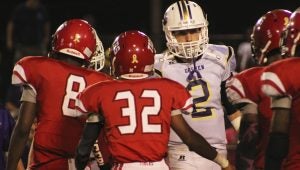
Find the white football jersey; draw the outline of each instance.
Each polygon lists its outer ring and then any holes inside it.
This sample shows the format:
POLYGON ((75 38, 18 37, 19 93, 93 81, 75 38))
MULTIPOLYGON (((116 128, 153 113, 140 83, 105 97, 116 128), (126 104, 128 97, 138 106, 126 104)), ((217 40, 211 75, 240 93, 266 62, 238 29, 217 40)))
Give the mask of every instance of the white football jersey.
MULTIPOLYGON (((155 70, 163 77, 168 78, 176 81, 184 85, 191 94, 193 98, 194 109, 192 114, 183 114, 184 118, 191 127, 200 134, 213 146, 219 149, 225 149, 227 141, 225 133, 224 114, 223 108, 221 102, 221 82, 229 78, 231 73, 230 64, 231 61, 234 57, 234 53, 232 48, 227 46, 209 44, 201 59, 197 60, 195 65, 202 78, 197 78, 196 73, 193 80, 188 78, 190 74, 194 69, 194 63, 181 63, 174 59, 173 54, 167 53, 157 54, 156 57, 155 70)), ((169 145, 182 143, 181 139, 177 135, 172 129, 171 132, 169 145)))

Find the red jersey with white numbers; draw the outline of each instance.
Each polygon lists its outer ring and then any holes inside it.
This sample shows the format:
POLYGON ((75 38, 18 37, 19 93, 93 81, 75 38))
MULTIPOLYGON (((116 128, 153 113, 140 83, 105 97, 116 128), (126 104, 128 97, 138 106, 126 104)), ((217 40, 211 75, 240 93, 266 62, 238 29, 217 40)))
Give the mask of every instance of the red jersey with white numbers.
POLYGON ((179 109, 185 110, 191 112, 192 99, 189 93, 183 86, 176 82, 165 78, 154 78, 150 79, 114 81, 99 83, 89 87, 78 96, 79 100, 76 104, 80 113, 97 113, 102 112, 105 119, 105 130, 109 145, 109 149, 115 161, 119 163, 138 162, 145 162, 160 161, 166 156, 167 146, 169 139, 170 129, 171 111, 179 109))
POLYGON ((82 132, 85 120, 78 118, 77 112, 75 110, 75 100, 77 95, 87 86, 100 81, 110 80, 111 78, 104 74, 83 68, 78 67, 53 59, 45 57, 26 57, 17 62, 14 67, 12 79, 12 84, 28 85, 33 89, 36 94, 37 110, 37 125, 34 137, 34 164, 37 165, 61 158, 68 158, 73 157, 82 132))
POLYGON ((260 78, 263 71, 264 67, 253 67, 235 75, 230 81, 228 87, 228 91, 227 89, 229 99, 231 99, 235 104, 240 103, 252 103, 257 105, 258 109, 259 126, 258 128, 259 134, 259 139, 257 147, 258 154, 255 160, 255 167, 264 169, 264 157, 266 148, 268 141, 269 128, 272 115, 272 112, 270 108, 270 98, 262 93, 260 86, 261 86, 260 78))
POLYGON ((299 131, 300 127, 300 101, 299 97, 300 93, 300 80, 297 76, 300 71, 300 58, 288 58, 272 64, 266 68, 263 74, 262 79, 263 84, 264 88, 268 88, 273 90, 265 90, 265 92, 272 96, 283 96, 288 95, 292 96, 292 109, 291 107, 292 112, 290 125, 289 130, 290 128, 289 137, 289 152, 286 160, 283 166, 285 170, 291 170, 300 169, 300 135, 299 131))

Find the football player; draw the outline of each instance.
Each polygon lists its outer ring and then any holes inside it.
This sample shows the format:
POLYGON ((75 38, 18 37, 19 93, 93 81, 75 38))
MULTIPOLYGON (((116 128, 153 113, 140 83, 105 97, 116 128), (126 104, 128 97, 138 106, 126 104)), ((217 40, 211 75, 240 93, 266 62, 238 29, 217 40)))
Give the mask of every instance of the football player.
POLYGON ((85 120, 78 117, 75 111, 75 99, 78 93, 84 89, 87 85, 101 81, 110 80, 111 78, 104 74, 85 68, 89 66, 91 58, 96 56, 103 57, 103 50, 101 55, 94 55, 100 47, 96 46, 100 44, 95 31, 86 21, 78 19, 72 19, 66 21, 58 27, 53 36, 52 47, 48 57, 40 56, 29 56, 25 57, 16 63, 13 70, 12 80, 12 84, 18 85, 22 85, 25 89, 21 99, 20 116, 15 127, 10 143, 8 158, 7 170, 14 170, 24 148, 32 124, 35 118, 37 118, 37 125, 33 142, 33 161, 30 168, 35 169, 59 169, 66 170, 74 168, 74 159, 75 150, 82 132, 85 120))
MULTIPOLYGON (((208 21, 201 8, 198 4, 192 1, 181 0, 174 3, 169 6, 166 11, 162 22, 167 44, 168 50, 162 53, 156 55, 156 61, 155 65, 156 73, 163 77, 173 80, 181 84, 188 89, 193 98, 193 112, 182 115, 188 124, 198 133, 204 136, 205 139, 223 155, 227 155, 226 146, 227 142, 225 133, 224 114, 221 99, 221 85, 225 93, 225 82, 231 75, 231 69, 230 65, 234 59, 234 52, 231 46, 209 44, 208 29, 208 21)), ((171 131, 168 155, 168 159, 171 169, 187 169, 191 170, 196 169, 222 169, 219 165, 189 150, 188 146, 182 141, 174 131, 171 131)))
POLYGON ((138 169, 153 169, 168 170, 169 168, 164 159, 167 153, 167 147, 171 126, 182 140, 193 151, 210 160, 213 160, 219 164, 225 169, 231 169, 227 159, 207 143, 205 139, 194 131, 184 120, 182 116, 181 111, 188 113, 192 110, 192 99, 189 93, 181 84, 169 79, 152 77, 154 72, 154 58, 155 50, 151 41, 148 36, 139 31, 126 31, 118 36, 112 44, 112 71, 117 80, 113 81, 101 82, 88 87, 84 91, 78 95, 78 100, 76 103, 79 113, 85 114, 90 114, 84 132, 77 150, 76 159, 76 165, 79 170, 84 168, 92 145, 97 136, 98 131, 103 127, 109 144, 109 149, 112 154, 114 162, 113 169, 135 170, 138 169), (99 123, 102 119, 104 124, 99 123))
POLYGON ((227 82, 227 93, 229 100, 241 110, 243 114, 239 134, 239 143, 237 147, 236 168, 239 169, 264 169, 264 158, 268 137, 269 127, 272 113, 270 107, 270 99, 260 91, 260 77, 265 66, 273 62, 282 58, 280 48, 280 40, 281 34, 288 23, 291 12, 283 9, 274 9, 276 10, 269 11, 258 19, 258 20, 254 26, 251 38, 252 49, 254 58, 258 66, 246 70, 237 74, 227 82))
POLYGON ((300 113, 299 115, 300 106, 299 93, 300 83, 297 77, 297 74, 300 69, 300 59, 295 57, 300 57, 300 10, 298 9, 290 16, 290 20, 283 37, 283 54, 288 57, 294 57, 287 59, 272 64, 265 69, 261 78, 262 80, 262 90, 266 95, 271 96, 271 106, 273 113, 272 121, 270 131, 270 137, 266 153, 266 164, 265 168, 268 170, 275 170, 279 169, 292 170, 300 169, 300 135, 299 131, 300 125, 300 113))

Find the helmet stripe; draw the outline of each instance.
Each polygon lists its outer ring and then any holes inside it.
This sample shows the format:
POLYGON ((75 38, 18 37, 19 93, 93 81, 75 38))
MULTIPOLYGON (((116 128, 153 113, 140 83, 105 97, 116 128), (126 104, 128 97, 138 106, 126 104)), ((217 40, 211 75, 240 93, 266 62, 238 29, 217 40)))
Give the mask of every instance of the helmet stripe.
POLYGON ((180 18, 181 21, 183 19, 181 7, 179 3, 179 1, 177 1, 177 5, 179 10, 180 18))
POLYGON ((186 2, 189 14, 190 19, 192 19, 192 15, 190 5, 192 5, 188 3, 190 2, 186 0, 186 2))
POLYGON ((184 21, 187 21, 189 16, 188 17, 187 6, 185 0, 181 0, 180 3, 181 1, 183 13, 184 19, 184 21))

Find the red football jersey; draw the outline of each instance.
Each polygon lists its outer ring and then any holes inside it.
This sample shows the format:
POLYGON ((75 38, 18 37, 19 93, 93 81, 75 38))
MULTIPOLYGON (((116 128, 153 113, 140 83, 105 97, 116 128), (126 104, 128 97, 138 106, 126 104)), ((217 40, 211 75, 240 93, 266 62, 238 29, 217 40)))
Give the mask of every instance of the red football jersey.
POLYGON ((33 88, 36 94, 37 106, 38 106, 37 115, 37 125, 34 137, 34 161, 36 165, 40 164, 63 157, 69 158, 73 156, 81 135, 85 121, 83 119, 79 118, 75 109, 75 100, 77 95, 87 86, 100 81, 110 80, 111 78, 101 73, 67 64, 57 60, 45 57, 26 57, 17 62, 13 70, 12 83, 15 84, 25 84, 33 88))
POLYGON ((300 58, 288 58, 272 64, 266 68, 263 74, 262 79, 263 86, 264 92, 268 95, 273 96, 277 96, 288 95, 292 96, 292 116, 290 124, 289 141, 289 152, 286 160, 284 164, 284 169, 300 169, 300 135, 299 131, 300 127, 300 101, 299 97, 300 93, 300 79, 296 76, 299 70, 300 73, 300 58))
POLYGON ((257 146, 258 154, 255 161, 255 167, 264 169, 264 157, 268 139, 269 128, 272 115, 272 112, 270 108, 270 98, 264 94, 262 92, 260 87, 261 83, 260 78, 263 71, 264 67, 253 67, 235 75, 229 84, 228 89, 230 91, 232 91, 227 94, 235 94, 234 97, 228 97, 233 99, 235 103, 240 103, 244 102, 257 104, 258 110, 259 129, 258 130, 260 134, 258 144, 257 146))
POLYGON ((115 161, 119 163, 137 162, 160 161, 166 156, 167 146, 169 138, 170 130, 171 110, 182 109, 191 113, 192 99, 188 91, 181 85, 174 81, 163 78, 153 78, 151 79, 114 81, 98 83, 89 87, 78 95, 78 101, 76 105, 79 111, 85 113, 97 113, 102 112, 105 119, 105 130, 109 145, 109 149, 115 161))

